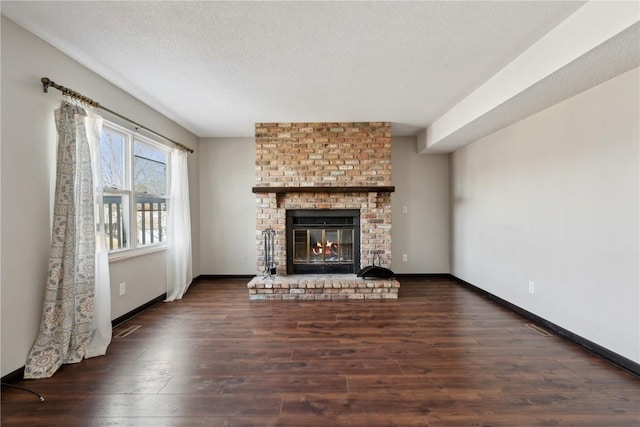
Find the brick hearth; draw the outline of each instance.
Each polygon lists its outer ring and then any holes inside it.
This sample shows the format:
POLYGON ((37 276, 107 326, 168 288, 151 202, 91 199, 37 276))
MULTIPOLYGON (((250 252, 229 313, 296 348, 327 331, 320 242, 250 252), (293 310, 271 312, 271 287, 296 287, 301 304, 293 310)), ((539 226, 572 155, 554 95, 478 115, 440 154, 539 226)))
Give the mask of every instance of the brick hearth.
POLYGON ((353 274, 316 275, 312 274, 294 275, 267 277, 256 277, 249 282, 248 287, 250 300, 342 300, 380 300, 397 299, 400 285, 396 279, 362 279, 353 274))

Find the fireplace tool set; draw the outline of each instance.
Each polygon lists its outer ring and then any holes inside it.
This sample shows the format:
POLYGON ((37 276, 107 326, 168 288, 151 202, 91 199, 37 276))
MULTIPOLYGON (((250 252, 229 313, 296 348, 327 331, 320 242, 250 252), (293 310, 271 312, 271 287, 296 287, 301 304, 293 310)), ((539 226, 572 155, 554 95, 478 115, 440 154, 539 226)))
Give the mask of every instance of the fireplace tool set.
POLYGON ((263 277, 271 277, 276 275, 275 249, 275 231, 270 227, 262 231, 263 238, 264 242, 264 262, 263 277))

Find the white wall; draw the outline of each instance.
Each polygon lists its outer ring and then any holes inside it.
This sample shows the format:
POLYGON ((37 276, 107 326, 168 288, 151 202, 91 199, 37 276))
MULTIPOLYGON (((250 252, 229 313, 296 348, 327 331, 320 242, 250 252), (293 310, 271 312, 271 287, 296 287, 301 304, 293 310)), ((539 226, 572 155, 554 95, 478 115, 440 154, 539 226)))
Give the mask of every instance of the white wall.
POLYGON ((636 362, 640 362, 640 257, 639 224, 640 214, 639 119, 639 72, 637 68, 456 151, 452 157, 453 195, 453 274, 458 277, 636 362), (529 281, 534 281, 535 294, 528 293, 529 281))
POLYGON ((200 140, 200 202, 201 232, 200 249, 202 274, 221 275, 256 275, 256 199, 251 189, 255 184, 255 145, 254 138, 213 138, 200 140), (242 262, 242 256, 246 256, 246 262, 242 262))
MULTIPOLYGON (((43 94, 40 78, 46 76, 61 84, 66 85, 139 122, 197 150, 198 138, 114 86, 6 18, 2 16, 1 35, 1 58, 2 62, 1 101, 2 120, 1 141, 1 278, 1 370, 3 376, 23 366, 26 356, 34 341, 40 321, 49 254, 51 231, 51 214, 55 176, 55 153, 56 141, 53 110, 58 107, 62 98, 57 90, 51 89, 49 94, 43 94)), ((165 292, 164 269, 164 251, 111 264, 113 297, 112 306, 113 319, 149 301, 165 292), (123 280, 128 284, 128 294, 120 298, 114 289, 123 280)), ((198 151, 189 158, 191 190, 194 251, 194 275, 199 275, 199 216, 198 151)))
MULTIPOLYGON (((250 190, 255 184, 255 144, 253 138, 212 138, 201 140, 200 148, 201 254, 202 274, 256 274, 255 217, 255 196, 250 190), (242 262, 242 255, 247 256, 247 263, 242 262)), ((393 225, 392 230, 393 271, 397 273, 449 273, 449 164, 448 155, 417 155, 415 137, 393 137, 392 142, 392 182, 396 187, 396 192, 392 194, 393 225), (408 262, 402 262, 402 256, 405 252, 408 256, 408 262), (407 214, 402 213, 402 205, 407 206, 407 214)))
POLYGON ((392 195, 392 252, 393 256, 391 269, 397 274, 437 274, 450 272, 449 258, 450 252, 449 244, 450 236, 449 220, 450 216, 449 154, 418 154, 416 150, 416 137, 392 137, 392 183, 395 187, 395 191, 392 195), (403 261, 402 254, 407 254, 407 262, 403 261), (403 206, 406 206, 406 213, 403 213, 403 206))

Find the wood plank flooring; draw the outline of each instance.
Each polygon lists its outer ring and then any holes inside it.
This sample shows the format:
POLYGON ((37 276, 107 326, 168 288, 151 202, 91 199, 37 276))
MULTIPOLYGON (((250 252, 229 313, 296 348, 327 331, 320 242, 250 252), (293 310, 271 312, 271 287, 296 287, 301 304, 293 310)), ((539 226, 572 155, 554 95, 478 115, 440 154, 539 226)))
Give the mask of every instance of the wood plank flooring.
POLYGON ((23 381, 19 385, 32 388, 45 396, 45 403, 20 390, 8 389, 1 394, 1 426, 207 426, 599 426, 640 426, 640 379, 555 336, 545 337, 525 326, 525 320, 449 280, 401 280, 400 297, 397 301, 355 302, 249 302, 245 280, 223 280, 197 283, 180 302, 158 304, 117 329, 116 333, 132 325, 142 326, 125 338, 114 339, 106 356, 63 367, 52 379, 23 381))

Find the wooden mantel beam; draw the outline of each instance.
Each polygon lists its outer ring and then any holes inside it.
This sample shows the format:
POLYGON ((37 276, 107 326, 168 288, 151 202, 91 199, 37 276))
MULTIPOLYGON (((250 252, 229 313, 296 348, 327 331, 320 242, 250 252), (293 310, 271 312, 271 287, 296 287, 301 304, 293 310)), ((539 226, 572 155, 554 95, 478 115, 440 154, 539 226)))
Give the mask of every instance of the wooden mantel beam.
POLYGON ((252 187, 252 193, 274 193, 278 194, 289 193, 352 193, 391 192, 395 191, 395 186, 354 186, 330 187, 304 186, 288 187, 280 186, 276 187, 272 186, 260 186, 258 187, 252 187))

